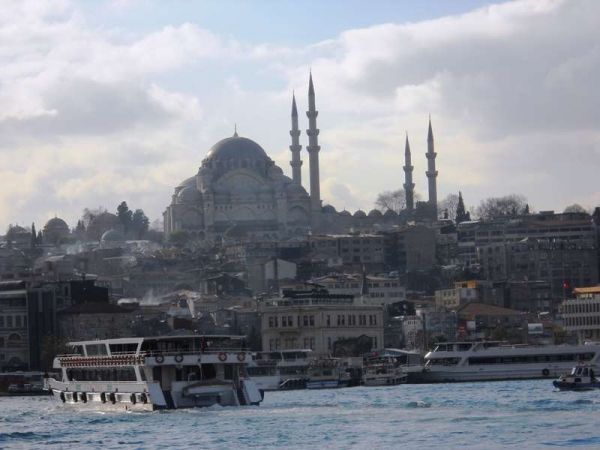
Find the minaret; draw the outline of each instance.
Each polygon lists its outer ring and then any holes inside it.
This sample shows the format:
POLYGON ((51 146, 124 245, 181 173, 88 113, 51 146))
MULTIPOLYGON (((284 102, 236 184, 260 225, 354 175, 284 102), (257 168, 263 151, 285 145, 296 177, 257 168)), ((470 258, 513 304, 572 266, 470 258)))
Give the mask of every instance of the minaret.
POLYGON ((434 141, 431 123, 431 117, 429 117, 428 142, 428 150, 426 154, 428 162, 428 168, 426 174, 428 181, 429 204, 433 212, 433 219, 437 221, 437 190, 436 181, 438 173, 435 167, 435 159, 437 155, 434 150, 434 141))
POLYGON ((290 133, 292 144, 288 147, 292 153, 292 159, 290 162, 292 169, 292 179, 296 184, 301 185, 301 171, 302 161, 300 157, 301 146, 299 142, 300 131, 298 127, 298 115, 294 93, 293 96, 291 118, 291 128, 290 133))
POLYGON ((412 173, 414 168, 411 163, 411 155, 410 146, 407 133, 406 135, 405 150, 405 164, 403 168, 405 173, 405 181, 404 186, 406 202, 406 210, 414 210, 414 189, 415 185, 413 181, 412 173))
POLYGON ((318 113, 315 104, 315 95, 312 77, 312 72, 309 79, 309 89, 308 93, 309 103, 309 108, 306 114, 309 120, 309 129, 306 131, 309 138, 309 144, 307 148, 309 155, 310 189, 311 209, 315 216, 313 216, 313 224, 316 220, 316 214, 321 213, 320 183, 319 176, 319 160, 318 156, 320 149, 318 142, 318 138, 319 130, 316 121, 318 113))

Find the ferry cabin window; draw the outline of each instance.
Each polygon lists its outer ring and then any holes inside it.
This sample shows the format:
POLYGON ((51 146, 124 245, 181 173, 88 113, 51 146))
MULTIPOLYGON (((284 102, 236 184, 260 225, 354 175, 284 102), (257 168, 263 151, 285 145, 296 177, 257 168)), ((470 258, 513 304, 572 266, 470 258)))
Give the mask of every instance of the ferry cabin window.
POLYGON ((67 369, 67 376, 70 381, 136 381, 135 371, 134 371, 133 367, 125 367, 121 368, 107 369, 87 368, 67 369))
POLYGON ((83 356, 84 354, 83 350, 83 346, 77 345, 73 346, 72 346, 70 350, 70 353, 75 355, 79 355, 83 356))
POLYGON ((135 353, 137 350, 137 343, 132 343, 128 344, 110 344, 109 346, 111 354, 122 353, 135 353))
POLYGON ((433 358, 428 361, 428 364, 433 365, 438 365, 449 366, 456 365, 460 362, 460 358, 433 358))
POLYGON ((87 346, 86 344, 87 355, 90 356, 98 356, 107 355, 106 346, 103 344, 88 344, 87 346))
POLYGON ((509 356, 503 357, 470 357, 468 361, 469 365, 501 364, 521 364, 538 363, 557 362, 568 361, 572 362, 585 361, 589 361, 594 357, 594 353, 572 354, 534 355, 509 356))

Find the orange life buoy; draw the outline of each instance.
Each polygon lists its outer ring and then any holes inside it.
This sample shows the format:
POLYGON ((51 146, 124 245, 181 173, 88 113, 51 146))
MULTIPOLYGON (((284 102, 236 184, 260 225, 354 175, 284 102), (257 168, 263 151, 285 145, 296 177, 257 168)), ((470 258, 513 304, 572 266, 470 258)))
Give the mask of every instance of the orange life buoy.
POLYGON ((238 361, 242 362, 245 361, 246 357, 246 354, 243 352, 239 352, 237 355, 237 357, 238 361))
POLYGON ((218 355, 218 359, 222 362, 226 361, 227 359, 227 354, 223 352, 220 352, 218 355))

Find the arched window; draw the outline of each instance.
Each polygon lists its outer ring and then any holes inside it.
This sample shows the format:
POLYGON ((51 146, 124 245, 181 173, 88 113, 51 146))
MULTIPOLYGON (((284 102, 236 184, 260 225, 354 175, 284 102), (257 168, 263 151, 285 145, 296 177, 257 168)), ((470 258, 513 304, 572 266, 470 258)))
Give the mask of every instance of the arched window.
POLYGON ((13 333, 8 336, 8 344, 20 342, 21 340, 21 336, 17 333, 13 333))

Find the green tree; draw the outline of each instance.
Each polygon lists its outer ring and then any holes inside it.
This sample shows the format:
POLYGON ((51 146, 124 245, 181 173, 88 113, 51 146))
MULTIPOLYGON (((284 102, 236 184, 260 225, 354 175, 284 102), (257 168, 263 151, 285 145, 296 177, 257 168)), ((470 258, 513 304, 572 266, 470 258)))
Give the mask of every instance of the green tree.
POLYGON ((459 191, 458 202, 456 208, 456 220, 455 218, 456 224, 462 223, 460 222, 470 221, 470 213, 466 211, 463 198, 462 196, 462 192, 459 191))
POLYGON ((173 245, 177 247, 183 247, 189 242, 190 238, 190 236, 188 232, 183 230, 180 230, 170 233, 169 238, 169 242, 173 245))
POLYGON ((117 215, 122 225, 123 225, 123 229, 126 235, 131 229, 133 217, 133 212, 129 208, 126 202, 122 201, 117 208, 117 215))
POLYGON ((137 239, 142 239, 147 232, 149 228, 149 220, 142 209, 136 209, 132 216, 131 228, 137 239))
POLYGON ((32 223, 31 232, 31 248, 35 248, 37 245, 38 244, 37 239, 37 235, 35 225, 36 224, 32 223))

